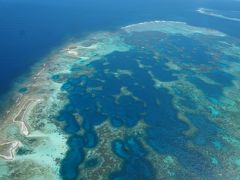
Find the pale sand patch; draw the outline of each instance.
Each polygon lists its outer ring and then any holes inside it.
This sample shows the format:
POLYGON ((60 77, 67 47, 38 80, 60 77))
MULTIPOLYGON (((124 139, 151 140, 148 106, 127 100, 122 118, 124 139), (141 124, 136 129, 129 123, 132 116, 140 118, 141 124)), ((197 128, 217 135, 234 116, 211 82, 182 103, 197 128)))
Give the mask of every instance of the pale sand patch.
POLYGON ((0 145, 1 149, 3 149, 4 151, 5 147, 3 146, 6 146, 6 150, 5 152, 1 152, 0 154, 0 158, 1 157, 6 160, 14 160, 15 156, 15 152, 18 147, 20 143, 19 141, 12 141, 14 142, 9 142, 1 144, 0 145))

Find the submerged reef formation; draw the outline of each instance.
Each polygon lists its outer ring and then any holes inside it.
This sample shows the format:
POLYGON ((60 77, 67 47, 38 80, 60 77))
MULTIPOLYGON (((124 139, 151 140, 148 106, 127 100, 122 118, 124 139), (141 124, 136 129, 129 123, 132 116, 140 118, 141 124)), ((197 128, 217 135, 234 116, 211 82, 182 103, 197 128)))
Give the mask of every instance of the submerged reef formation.
POLYGON ((31 79, 27 78, 16 86, 14 97, 18 97, 3 117, 3 123, 0 128, 0 155, 4 160, 0 160, 0 178, 7 179, 110 179, 213 179, 240 179, 240 134, 239 130, 240 102, 239 92, 240 88, 240 56, 239 52, 240 42, 218 31, 198 27, 194 27, 182 22, 162 21, 151 21, 127 26, 114 33, 96 33, 84 39, 68 45, 55 53, 46 60, 35 66, 31 79))

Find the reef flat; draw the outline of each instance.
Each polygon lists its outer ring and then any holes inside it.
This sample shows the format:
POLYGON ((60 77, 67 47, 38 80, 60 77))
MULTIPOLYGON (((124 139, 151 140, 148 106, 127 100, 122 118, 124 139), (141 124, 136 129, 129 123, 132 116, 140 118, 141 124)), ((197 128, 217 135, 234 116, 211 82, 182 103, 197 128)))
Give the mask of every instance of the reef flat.
POLYGON ((184 22, 168 21, 161 21, 155 20, 157 21, 141 22, 143 23, 134 24, 123 27, 121 28, 124 30, 128 32, 128 33, 133 32, 156 31, 168 34, 172 34, 172 35, 176 34, 180 34, 184 36, 190 36, 196 34, 208 35, 217 36, 225 36, 225 34, 221 32, 211 29, 204 28, 191 26, 184 22))
POLYGON ((240 179, 240 134, 239 130, 240 104, 240 53, 240 41, 218 31, 189 25, 183 22, 163 21, 150 21, 131 25, 123 27, 118 31, 110 33, 97 33, 75 42, 67 45, 33 68, 32 75, 17 85, 13 97, 17 99, 4 114, 0 131, 0 155, 4 160, 0 161, 0 178, 7 179, 137 179, 240 179))

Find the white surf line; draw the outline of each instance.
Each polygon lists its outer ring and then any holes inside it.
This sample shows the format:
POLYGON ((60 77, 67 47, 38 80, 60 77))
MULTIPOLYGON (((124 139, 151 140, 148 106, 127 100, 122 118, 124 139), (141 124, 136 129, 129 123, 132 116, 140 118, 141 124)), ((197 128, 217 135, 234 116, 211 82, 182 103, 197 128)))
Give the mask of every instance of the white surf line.
POLYGON ((14 160, 15 158, 15 152, 18 147, 20 143, 19 141, 11 141, 13 142, 9 142, 1 144, 0 145, 1 146, 9 144, 11 144, 11 149, 10 147, 7 153, 9 153, 9 155, 6 155, 0 154, 0 157, 6 160, 14 160))
POLYGON ((45 69, 46 65, 47 64, 43 64, 43 67, 33 78, 35 81, 38 77, 39 79, 39 77, 46 68, 45 69))
POLYGON ((196 10, 198 13, 206 15, 215 17, 228 20, 240 22, 240 18, 229 17, 219 14, 212 12, 215 10, 203 8, 200 8, 196 10))
POLYGON ((37 74, 37 76, 41 75, 41 74, 45 69, 46 68, 42 68, 37 74))

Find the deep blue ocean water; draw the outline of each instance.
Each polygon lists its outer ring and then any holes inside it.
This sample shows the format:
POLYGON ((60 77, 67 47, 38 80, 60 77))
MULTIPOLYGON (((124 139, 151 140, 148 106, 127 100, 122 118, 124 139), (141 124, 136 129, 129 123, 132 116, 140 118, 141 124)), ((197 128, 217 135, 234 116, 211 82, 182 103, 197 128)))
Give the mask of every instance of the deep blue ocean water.
POLYGON ((121 26, 139 22, 158 19, 184 21, 197 26, 204 26, 220 30, 232 35, 240 37, 238 30, 240 27, 239 23, 201 15, 194 12, 198 7, 203 7, 215 9, 234 10, 240 9, 240 3, 236 2, 222 1, 217 1, 211 0, 207 1, 159 0, 130 0, 117 1, 107 0, 100 1, 94 0, 56 0, 50 1, 42 0, 35 1, 25 0, 21 1, 13 0, 0 0, 0 95, 4 94, 9 89, 16 78, 28 71, 33 64, 45 57, 48 53, 68 40, 77 37, 82 37, 87 34, 95 31, 110 30, 116 29, 121 26))

